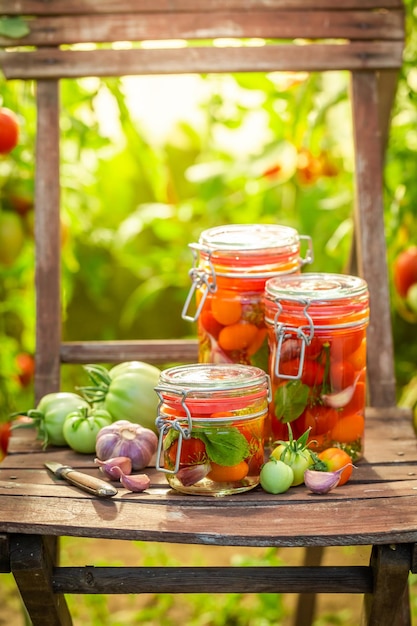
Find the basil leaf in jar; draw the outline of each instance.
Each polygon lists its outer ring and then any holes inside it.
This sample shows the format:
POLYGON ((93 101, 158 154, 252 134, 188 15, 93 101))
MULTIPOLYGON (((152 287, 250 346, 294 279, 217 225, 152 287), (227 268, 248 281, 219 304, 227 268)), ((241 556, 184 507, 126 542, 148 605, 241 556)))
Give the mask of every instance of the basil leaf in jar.
POLYGON ((204 432, 193 432, 193 436, 200 439, 204 442, 206 448, 206 452, 210 460, 220 465, 227 466, 232 466, 237 464, 249 456, 250 452, 247 440, 241 432, 236 428, 230 427, 226 430, 216 429, 209 430, 205 429, 204 432))
POLYGON ((294 380, 278 387, 275 394, 275 413, 278 419, 284 423, 288 423, 297 419, 303 412, 307 405, 309 393, 309 387, 301 382, 300 380, 294 380))

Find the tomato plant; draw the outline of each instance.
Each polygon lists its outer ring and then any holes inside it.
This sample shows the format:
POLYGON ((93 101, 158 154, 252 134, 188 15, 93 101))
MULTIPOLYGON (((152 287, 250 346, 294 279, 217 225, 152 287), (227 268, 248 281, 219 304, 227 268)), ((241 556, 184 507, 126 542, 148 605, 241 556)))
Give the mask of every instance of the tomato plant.
POLYGON ((0 263, 6 266, 12 265, 19 255, 23 247, 25 240, 25 236, 22 221, 19 215, 10 211, 0 211, 0 263))
POLYGON ((69 413, 65 419, 63 426, 63 435, 66 442, 73 450, 80 453, 91 454, 95 452, 97 435, 103 427, 110 425, 112 421, 111 415, 103 409, 99 409, 91 410, 85 406, 69 413))
POLYGON ((19 137, 19 125, 17 117, 14 112, 7 108, 3 107, 0 110, 0 154, 8 154, 17 145, 19 137))
POLYGON ((351 476, 353 469, 352 459, 345 451, 337 447, 331 447, 319 453, 318 456, 319 460, 324 463, 324 470, 330 472, 334 472, 343 468, 338 486, 345 484, 351 476))
POLYGON ((268 493, 276 494, 285 493, 292 485, 294 478, 294 474, 292 468, 282 461, 272 458, 265 463, 261 469, 260 476, 260 486, 268 493))
POLYGON ((410 287, 417 282, 417 246, 410 246, 410 247, 400 252, 394 261, 393 266, 393 281, 398 294, 402 297, 405 298, 410 287))

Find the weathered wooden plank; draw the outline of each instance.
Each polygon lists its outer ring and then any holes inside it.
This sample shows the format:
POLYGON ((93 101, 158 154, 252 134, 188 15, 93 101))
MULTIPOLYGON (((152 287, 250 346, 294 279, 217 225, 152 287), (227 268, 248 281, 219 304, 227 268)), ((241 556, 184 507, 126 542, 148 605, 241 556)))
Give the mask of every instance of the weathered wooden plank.
POLYGON ((190 47, 178 49, 164 49, 146 50, 142 49, 114 50, 105 49, 85 51, 59 50, 49 49, 30 52, 0 52, 0 65, 7 79, 26 79, 77 78, 85 76, 120 76, 125 75, 248 72, 289 71, 301 71, 354 70, 396 68, 401 66, 403 46, 402 42, 354 42, 340 45, 326 44, 294 45, 290 44, 272 45, 261 47, 218 48, 212 47, 190 47))
POLYGON ((10 573, 10 555, 9 536, 5 534, 0 534, 0 573, 10 573))
POLYGON ((357 251, 359 272, 368 282, 370 294, 370 324, 367 332, 369 343, 367 364, 371 404, 375 406, 395 405, 396 394, 395 385, 393 344, 390 330, 391 326, 390 299, 385 237, 383 203, 383 163, 379 122, 378 80, 376 74, 369 72, 352 72, 352 100, 355 153, 355 170, 357 198, 355 216, 357 231, 357 251))
POLYGON ((79 497, 65 498, 28 496, 24 498, 0 495, 0 532, 42 534, 56 536, 68 536, 213 545, 280 547, 379 545, 399 542, 412 543, 417 541, 416 517, 417 513, 417 497, 415 492, 408 496, 385 498, 382 504, 380 499, 370 497, 360 502, 349 498, 330 500, 324 497, 312 497, 307 502, 291 501, 284 493, 280 501, 273 497, 241 501, 234 498, 200 498, 171 495, 169 501, 148 502, 143 494, 131 494, 129 498, 96 499, 79 497))
POLYGON ((19 535, 10 537, 10 554, 11 568, 20 592, 22 599, 31 618, 31 626, 72 626, 72 621, 65 598, 62 594, 55 593, 52 587, 51 576, 53 565, 50 552, 46 544, 48 540, 42 537, 26 535, 19 535))
POLYGON ((330 10, 351 9, 376 9, 399 8, 403 6, 401 0, 340 0, 336 3, 332 0, 210 0, 210 2, 204 2, 193 0, 143 0, 139 3, 135 0, 100 0, 96 2, 81 0, 55 0, 51 2, 43 0, 0 0, 0 12, 9 15, 62 15, 108 13, 139 13, 197 11, 204 13, 226 10, 248 11, 261 9, 266 10, 275 10, 298 9, 302 11, 308 9, 326 9, 330 10))
POLYGON ((348 566, 344 567, 330 566, 301 568, 293 566, 267 567, 188 567, 61 567, 54 570, 52 584, 55 592, 64 593, 89 594, 108 593, 115 594, 140 593, 198 593, 204 589, 204 593, 224 593, 225 588, 230 593, 298 593, 308 591, 319 593, 340 593, 342 588, 344 593, 370 593, 372 589, 372 571, 370 567, 362 566, 348 566))
POLYGON ((398 615, 403 609, 402 602, 406 591, 411 563, 411 545, 406 545, 373 546, 371 561, 371 565, 374 572, 374 586, 373 593, 365 596, 364 606, 367 626, 404 626, 411 623, 411 616, 408 602, 408 615, 397 621, 398 615))
POLYGON ((36 288, 36 311, 37 323, 36 327, 35 384, 37 399, 49 392, 58 390, 60 385, 59 349, 61 340, 60 252, 60 218, 59 214, 60 194, 59 163, 59 105, 58 82, 41 80, 37 84, 37 105, 39 113, 37 120, 35 190, 36 217, 35 224, 36 266, 35 276, 36 288))
POLYGON ((140 360, 156 364, 183 362, 196 362, 198 355, 198 346, 196 340, 182 340, 171 339, 167 340, 151 340, 76 342, 67 342, 62 344, 60 351, 62 363, 75 363, 82 364, 98 362, 103 363, 116 363, 135 360, 140 360))
POLYGON ((208 39, 224 37, 243 38, 271 38, 282 39, 305 38, 313 39, 338 38, 370 40, 375 39, 392 40, 404 38, 403 16, 401 11, 372 12, 368 11, 344 11, 330 12, 306 10, 297 14, 292 11, 280 11, 273 14, 264 11, 204 13, 193 12, 181 13, 174 17, 170 14, 146 14, 138 16, 134 14, 81 16, 60 16, 49 18, 26 19, 31 33, 17 41, 0 37, 0 45, 26 45, 47 46, 78 43, 178 39, 208 39))

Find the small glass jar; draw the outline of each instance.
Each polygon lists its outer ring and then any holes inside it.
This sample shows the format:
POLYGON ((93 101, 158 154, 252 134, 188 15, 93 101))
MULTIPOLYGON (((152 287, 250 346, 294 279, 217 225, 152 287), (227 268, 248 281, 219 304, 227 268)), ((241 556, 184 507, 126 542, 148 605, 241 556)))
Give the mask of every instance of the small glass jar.
POLYGON ((299 236, 296 230, 290 227, 268 224, 239 224, 216 227, 202 232, 198 243, 189 244, 194 256, 194 265, 190 272, 192 285, 183 309, 182 318, 191 321, 197 321, 197 330, 199 350, 198 359, 199 363, 238 363, 256 366, 268 371, 267 331, 264 320, 263 303, 263 293, 266 280, 271 277, 299 272, 302 266, 313 261, 311 238, 299 236), (306 258, 302 259, 300 255, 300 242, 303 238, 308 242, 306 258), (190 315, 189 311, 195 292, 196 298, 195 315, 190 315))
POLYGON ((247 491, 258 485, 261 466, 264 461, 264 424, 267 417, 270 398, 269 376, 259 368, 237 364, 191 364, 162 370, 156 391, 160 399, 156 423, 159 430, 159 446, 157 454, 157 469, 166 473, 167 480, 171 487, 182 493, 220 496, 247 491))
POLYGON ((288 422, 296 439, 310 428, 309 436, 310 448, 319 451, 332 446, 342 447, 355 461, 363 455, 364 415, 366 396, 366 328, 369 322, 369 295, 366 282, 358 277, 346 275, 319 273, 307 273, 297 276, 268 279, 265 288, 265 316, 268 332, 270 359, 269 366, 273 399, 271 403, 269 424, 271 440, 288 439, 288 422))

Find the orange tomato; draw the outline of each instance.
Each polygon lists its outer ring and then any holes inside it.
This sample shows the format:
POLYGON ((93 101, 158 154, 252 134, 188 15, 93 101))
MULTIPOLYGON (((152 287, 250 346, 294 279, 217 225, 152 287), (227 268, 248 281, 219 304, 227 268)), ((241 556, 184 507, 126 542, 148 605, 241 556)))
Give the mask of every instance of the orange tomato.
POLYGON ((242 314, 242 306, 240 301, 238 300, 233 292, 225 290, 218 290, 211 303, 212 314, 216 321, 225 326, 238 322, 242 314))
POLYGON ((350 362, 356 371, 358 371, 364 368, 366 364, 366 340, 363 340, 358 348, 347 357, 348 362, 350 362))
POLYGON ((338 486, 345 484, 349 479, 353 471, 352 458, 343 450, 336 447, 330 447, 318 454, 319 459, 326 464, 328 471, 333 472, 338 470, 344 468, 341 474, 341 478, 338 486))
POLYGON ((332 429, 331 434, 331 438, 336 441, 342 443, 350 443, 360 438, 364 434, 365 421, 363 415, 359 413, 356 413, 339 419, 335 426, 332 429))
POLYGON ((248 474, 249 468, 247 461, 242 461, 236 465, 230 466, 224 466, 211 462, 211 470, 208 474, 207 477, 215 482, 233 482, 241 480, 248 474))
POLYGON ((256 333, 255 337, 248 347, 247 350, 247 354, 250 356, 254 355, 262 346, 266 338, 268 332, 266 328, 259 328, 256 333))
POLYGON ((258 330, 256 326, 247 322, 241 322, 226 326, 220 331, 218 339, 219 346, 225 351, 242 350, 248 348, 254 340, 257 334, 258 330))

